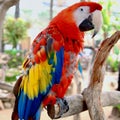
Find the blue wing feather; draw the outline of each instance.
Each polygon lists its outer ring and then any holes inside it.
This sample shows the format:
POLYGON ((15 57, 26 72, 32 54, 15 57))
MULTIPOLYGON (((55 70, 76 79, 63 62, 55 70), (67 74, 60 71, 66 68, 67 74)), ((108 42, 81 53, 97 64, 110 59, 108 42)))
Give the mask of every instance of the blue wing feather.
POLYGON ((60 82, 60 79, 62 75, 62 70, 64 59, 64 48, 61 48, 59 52, 56 53, 57 57, 57 64, 55 68, 55 78, 53 78, 56 85, 57 84, 60 82))

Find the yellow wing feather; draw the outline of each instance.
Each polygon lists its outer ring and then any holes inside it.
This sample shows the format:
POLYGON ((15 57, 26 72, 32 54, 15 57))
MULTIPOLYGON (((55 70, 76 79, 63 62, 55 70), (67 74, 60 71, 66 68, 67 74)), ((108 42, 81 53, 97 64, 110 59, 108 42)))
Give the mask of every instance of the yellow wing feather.
MULTIPOLYGON (((51 83, 52 78, 51 71, 53 68, 51 67, 53 66, 48 64, 48 60, 46 59, 45 61, 40 63, 41 64, 36 64, 32 66, 29 70, 29 74, 28 75, 24 75, 22 79, 22 82, 20 87, 22 88, 25 94, 27 94, 27 95, 30 99, 34 99, 32 98, 37 97, 39 93, 42 93, 46 92, 48 85, 52 84, 51 83)), ((55 55, 54 58, 56 58, 55 55)))

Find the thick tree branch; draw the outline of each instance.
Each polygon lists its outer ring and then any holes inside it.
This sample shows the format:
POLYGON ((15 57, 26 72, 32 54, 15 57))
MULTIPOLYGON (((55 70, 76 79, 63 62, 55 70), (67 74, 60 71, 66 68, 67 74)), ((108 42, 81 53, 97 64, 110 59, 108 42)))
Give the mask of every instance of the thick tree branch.
MULTIPOLYGON (((61 116, 58 116, 56 113, 55 116, 56 117, 54 117, 50 115, 49 116, 55 119, 55 118, 59 118, 66 117, 77 114, 84 111, 88 110, 87 107, 87 106, 83 98, 83 95, 79 94, 71 96, 64 98, 67 100, 69 107, 69 108, 68 112, 67 112, 61 116)), ((120 92, 116 91, 111 91, 107 92, 103 92, 101 96, 101 100, 103 108, 104 107, 109 106, 113 106, 119 104, 120 104, 120 92)), ((54 107, 54 109, 56 112, 57 113, 59 113, 59 106, 55 106, 57 107, 54 107)))
POLYGON ((83 93, 84 98, 88 108, 91 120, 105 120, 105 116, 103 111, 101 101, 101 96, 100 98, 101 94, 102 88, 104 77, 105 72, 104 65, 104 64, 111 49, 119 39, 120 37, 120 31, 118 31, 114 33, 111 37, 106 39, 102 42, 98 51, 96 55, 93 67, 91 76, 90 80, 90 84, 89 84, 88 88, 85 89, 83 93))
MULTIPOLYGON (((87 106, 84 100, 83 95, 79 94, 71 96, 65 98, 69 106, 69 108, 68 112, 67 112, 61 116, 58 116, 58 114, 55 114, 55 116, 50 114, 49 115, 52 119, 59 118, 66 117, 77 114, 86 110, 88 110, 87 107, 87 106)), ((101 96, 101 102, 103 107, 109 106, 113 106, 119 104, 120 104, 120 92, 116 91, 110 91, 108 92, 103 92, 101 96)), ((55 110, 55 113, 59 113, 59 106, 55 106, 53 109, 55 110)))
POLYGON ((8 8, 7 9, 12 6, 17 4, 19 1, 20 0, 4 0, 4 7, 8 8))

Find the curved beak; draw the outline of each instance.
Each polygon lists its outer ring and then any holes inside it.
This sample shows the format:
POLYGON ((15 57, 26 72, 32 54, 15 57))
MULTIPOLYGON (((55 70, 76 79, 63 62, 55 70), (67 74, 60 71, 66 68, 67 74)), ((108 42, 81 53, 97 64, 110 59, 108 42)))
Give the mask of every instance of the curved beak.
POLYGON ((92 38, 97 34, 100 29, 102 25, 102 14, 100 10, 94 10, 96 11, 92 12, 91 16, 90 14, 89 17, 84 20, 79 26, 80 31, 84 31, 82 32, 88 31, 94 29, 94 31, 92 37, 92 38))
POLYGON ((94 26, 94 32, 92 37, 94 37, 99 31, 102 26, 103 21, 102 16, 102 14, 100 10, 97 10, 93 12, 92 15, 92 22, 94 26))

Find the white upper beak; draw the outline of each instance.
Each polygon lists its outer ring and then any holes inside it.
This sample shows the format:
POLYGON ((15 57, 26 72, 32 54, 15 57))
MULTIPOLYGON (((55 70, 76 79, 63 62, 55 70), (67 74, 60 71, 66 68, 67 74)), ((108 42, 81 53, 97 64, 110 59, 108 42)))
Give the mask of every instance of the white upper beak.
POLYGON ((95 10, 92 14, 92 22, 94 26, 94 32, 92 37, 94 37, 98 32, 102 26, 103 21, 102 16, 102 14, 100 10, 95 10))

